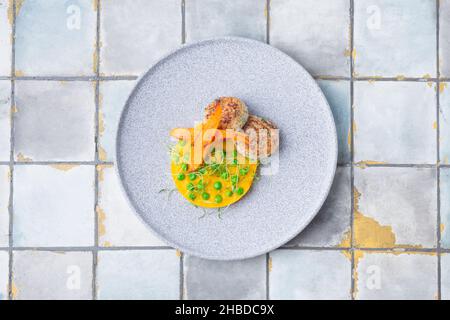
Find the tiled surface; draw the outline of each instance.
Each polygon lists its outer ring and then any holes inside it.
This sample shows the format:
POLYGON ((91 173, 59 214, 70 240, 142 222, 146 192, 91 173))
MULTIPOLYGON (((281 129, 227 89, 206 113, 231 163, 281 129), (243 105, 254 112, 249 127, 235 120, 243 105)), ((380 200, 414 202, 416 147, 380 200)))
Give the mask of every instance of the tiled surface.
POLYGON ((436 163, 436 91, 426 83, 412 82, 359 82, 355 84, 354 113, 355 161, 374 161, 395 164, 409 163, 420 164, 427 163, 432 164, 436 163))
POLYGON ((335 177, 334 182, 329 195, 321 210, 308 227, 286 245, 287 247, 294 246, 305 246, 328 247, 342 246, 349 247, 351 242, 349 240, 351 207, 351 173, 350 167, 338 167, 335 177))
POLYGON ((441 233, 441 245, 445 248, 450 249, 450 168, 444 168, 446 169, 441 169, 440 174, 440 184, 441 220, 441 227, 440 225, 441 233))
POLYGON ((14 252, 13 263, 13 299, 38 299, 90 299, 92 296, 92 262, 93 258, 91 252, 58 252, 36 251, 19 251, 14 252))
POLYGON ((398 168, 371 168, 367 169, 355 168, 354 192, 355 202, 354 241, 357 247, 366 248, 419 247, 431 248, 436 246, 437 196, 437 182, 435 169, 398 168))
POLYGON ((8 298, 9 284, 8 285, 9 279, 8 280, 9 271, 9 256, 8 252, 4 251, 0 251, 0 301, 3 300, 7 300, 8 298))
POLYGON ((448 82, 437 82, 438 72, 445 81, 450 77, 449 49, 450 0, 440 0, 440 26, 435 19, 438 0, 253 0, 245 1, 167 0, 72 0, 0 0, 0 298, 77 299, 145 298, 160 299, 266 298, 313 299, 450 298, 450 164, 450 90, 448 82), (121 193, 114 166, 115 133, 121 110, 138 77, 162 56, 182 43, 224 35, 248 37, 267 42, 285 51, 318 78, 336 120, 339 143, 339 164, 333 188, 322 210, 309 227, 283 249, 250 260, 227 262, 206 261, 177 252, 155 237, 136 216, 121 193), (9 270, 9 252, 13 252, 11 282, 9 270), (17 17, 9 10, 15 2, 17 17), (10 214, 13 232, 9 235, 10 214), (437 106, 439 91, 440 111, 437 106))
POLYGON ((101 44, 102 48, 100 56, 101 62, 100 72, 105 75, 134 74, 140 75, 167 52, 176 48, 181 44, 181 11, 180 0, 167 0, 163 1, 153 0, 123 0, 119 6, 115 0, 103 0, 101 4, 101 44))
POLYGON ((70 1, 48 0, 27 0, 17 2, 16 9, 16 34, 15 53, 16 75, 39 76, 46 75, 71 76, 94 75, 96 30, 96 10, 92 0, 74 0, 70 1))
POLYGON ((440 0, 440 49, 439 56, 441 68, 440 73, 442 77, 450 78, 450 0, 440 0))
POLYGON ((9 166, 4 165, 0 165, 0 247, 7 247, 9 243, 9 210, 8 210, 10 191, 10 170, 9 166))
POLYGON ((441 257, 442 271, 442 281, 441 279, 442 286, 441 291, 442 289, 442 299, 449 300, 450 300, 450 254, 446 254, 441 257))
POLYGON ((115 246, 163 246, 166 244, 157 238, 132 210, 121 189, 120 182, 112 165, 99 165, 97 169, 99 176, 98 203, 97 207, 98 219, 98 225, 99 245, 104 247, 115 246))
POLYGON ((11 89, 10 82, 5 80, 0 82, 0 161, 9 161, 10 153, 10 135, 11 129, 10 125, 11 113, 11 89))
POLYGON ((149 251, 133 250, 131 251, 112 251, 100 252, 98 257, 97 294, 99 299, 179 299, 180 277, 180 261, 174 250, 155 250, 149 251))
POLYGON ((441 83, 440 104, 439 121, 440 119, 440 138, 439 136, 440 144, 440 159, 443 164, 450 164, 450 85, 449 81, 441 83))
POLYGON ((413 299, 426 300, 436 299, 438 295, 437 278, 437 260, 435 254, 405 253, 398 254, 386 253, 361 252, 357 251, 355 254, 359 256, 355 272, 356 283, 355 298, 364 300, 369 299, 413 299))
POLYGON ((115 158, 115 140, 118 123, 122 109, 136 82, 134 81, 106 81, 100 83, 99 119, 99 156, 100 160, 109 161, 113 161, 115 158))
POLYGON ((15 156, 17 160, 50 161, 87 161, 94 160, 95 150, 95 109, 94 88, 92 84, 88 82, 26 81, 19 81, 16 85, 16 111, 14 115, 15 135, 15 156))
POLYGON ((346 0, 324 0, 320 1, 312 0, 299 1, 295 0, 277 0, 271 2, 270 28, 270 43, 289 54, 314 75, 329 76, 349 76, 350 70, 350 19, 349 10, 350 2, 346 0))
POLYGON ((223 36, 236 36, 250 38, 261 41, 265 41, 266 37, 266 26, 267 22, 266 15, 266 1, 262 0, 246 0, 248 1, 232 0, 225 1, 217 0, 186 0, 186 39, 188 42, 223 36))
POLYGON ((10 75, 11 71, 11 59, 12 53, 11 38, 12 32, 11 27, 12 25, 10 17, 8 15, 11 9, 11 1, 7 0, 1 0, 0 3, 0 76, 6 76, 10 75))
POLYGON ((355 1, 354 20, 355 75, 362 76, 376 76, 393 77, 402 76, 411 77, 436 76, 436 0, 373 0, 355 1))
POLYGON ((94 168, 90 166, 77 166, 73 167, 66 165, 53 166, 43 165, 33 165, 31 166, 17 166, 14 171, 14 227, 13 231, 14 239, 14 245, 19 246, 31 247, 35 246, 48 247, 73 246, 88 246, 94 244, 94 168))
POLYGON ((350 279, 351 277, 351 263, 347 256, 343 253, 338 251, 316 251, 278 250, 270 254, 272 260, 270 278, 270 298, 277 299, 350 299, 351 295, 350 279))
POLYGON ((185 299, 253 299, 251 300, 265 299, 266 295, 266 256, 260 256, 255 258, 239 261, 231 261, 227 262, 206 260, 190 256, 186 256, 184 265, 185 269, 185 299))

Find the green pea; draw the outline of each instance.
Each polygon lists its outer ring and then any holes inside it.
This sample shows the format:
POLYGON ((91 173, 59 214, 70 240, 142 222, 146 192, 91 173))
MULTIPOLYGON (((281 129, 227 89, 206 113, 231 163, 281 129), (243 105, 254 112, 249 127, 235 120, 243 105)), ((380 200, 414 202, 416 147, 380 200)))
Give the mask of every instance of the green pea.
POLYGON ((210 197, 209 193, 203 192, 202 194, 202 198, 205 200, 208 200, 210 197))
POLYGON ((184 180, 185 178, 185 174, 184 173, 180 173, 177 175, 177 179, 180 181, 184 180))
POLYGON ((233 192, 231 190, 227 190, 226 193, 226 194, 228 197, 232 197, 233 196, 233 192))
POLYGON ((188 183, 186 187, 188 189, 186 190, 192 191, 196 188, 194 187, 193 183, 188 183))
POLYGON ((205 174, 207 170, 205 169, 207 168, 203 168, 199 169, 199 171, 201 174, 205 174))
POLYGON ((221 195, 216 195, 215 198, 215 202, 217 203, 221 203, 223 199, 221 195))
POLYGON ((236 157, 237 157, 238 153, 237 150, 233 150, 233 156, 236 157))
POLYGON ((238 160, 237 159, 233 159, 233 164, 236 165, 238 164, 238 160))
POLYGON ((204 184, 201 182, 200 181, 197 185, 197 189, 199 190, 203 190, 204 188, 204 184))
POLYGON ((243 176, 247 174, 247 171, 244 169, 242 167, 239 171, 240 175, 243 176))
POLYGON ((197 175, 194 173, 190 173, 189 175, 189 179, 192 181, 196 179, 197 175))
POLYGON ((216 190, 220 190, 222 187, 222 183, 220 181, 216 181, 218 182, 215 182, 213 186, 216 190))
POLYGON ((195 200, 196 196, 194 193, 189 193, 189 195, 188 195, 191 200, 195 200))
POLYGON ((182 171, 187 171, 188 167, 189 166, 185 163, 184 163, 181 165, 182 171))
POLYGON ((236 192, 238 195, 242 195, 244 193, 244 189, 241 187, 239 187, 236 191, 236 192))
POLYGON ((238 182, 239 178, 237 175, 233 175, 232 177, 231 175, 231 180, 232 184, 236 184, 238 182))
POLYGON ((223 172, 221 175, 222 178, 226 180, 228 179, 229 175, 229 173, 227 172, 223 172))

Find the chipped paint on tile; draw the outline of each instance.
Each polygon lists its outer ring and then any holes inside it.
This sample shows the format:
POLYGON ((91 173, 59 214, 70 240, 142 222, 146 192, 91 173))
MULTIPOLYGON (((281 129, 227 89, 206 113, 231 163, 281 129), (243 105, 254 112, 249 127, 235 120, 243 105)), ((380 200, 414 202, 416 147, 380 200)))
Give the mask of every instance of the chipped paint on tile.
POLYGON ((106 218, 106 215, 103 209, 98 205, 97 205, 95 210, 98 216, 98 236, 101 237, 105 235, 106 233, 106 228, 104 222, 106 218))
POLYGON ((357 166, 363 169, 364 169, 371 165, 384 164, 386 164, 387 163, 382 161, 368 160, 363 160, 365 161, 360 161, 354 164, 357 166))
POLYGON ((448 86, 448 84, 444 82, 440 82, 442 83, 439 83, 439 92, 442 94, 448 86))
POLYGON ((268 262, 268 271, 271 272, 272 272, 273 268, 273 261, 272 257, 269 257, 268 262))
MULTIPOLYGON (((13 24, 14 12, 13 13, 14 9, 13 4, 14 0, 9 0, 8 3, 8 7, 7 11, 8 21, 10 24, 11 25, 13 24)), ((25 0, 16 0, 16 11, 15 16, 17 17, 23 4, 25 0)))
POLYGON ((68 171, 76 167, 78 167, 78 165, 72 164, 54 164, 50 166, 58 170, 64 171, 68 171))
POLYGON ((11 284, 11 297, 14 301, 16 299, 19 293, 19 289, 16 285, 14 281, 12 281, 11 284))
POLYGON ((21 70, 17 70, 17 68, 14 72, 15 76, 17 77, 21 77, 25 76, 25 73, 21 70))
POLYGON ((19 152, 17 155, 17 160, 20 162, 30 162, 33 160, 30 158, 25 156, 21 153, 19 152))
POLYGON ((181 251, 177 249, 175 252, 175 253, 177 257, 181 257, 182 256, 182 252, 181 251))
POLYGON ((96 169, 98 173, 98 181, 101 182, 104 180, 104 169, 107 168, 111 168, 114 166, 111 164, 101 164, 96 166, 96 169))
POLYGON ((99 160, 104 161, 108 160, 107 159, 107 155, 105 150, 100 146, 98 146, 98 154, 99 160))
POLYGON ((434 121, 433 124, 433 129, 437 129, 438 125, 437 126, 437 121, 434 121))
POLYGON ((397 75, 396 78, 397 81, 401 81, 405 80, 406 77, 403 75, 397 75))
POLYGON ((440 232, 443 233, 444 233, 445 229, 445 224, 444 223, 440 223, 440 232))
POLYGON ((354 59, 356 59, 356 49, 351 50, 349 49, 345 49, 344 54, 345 57, 350 57, 350 56, 354 59))

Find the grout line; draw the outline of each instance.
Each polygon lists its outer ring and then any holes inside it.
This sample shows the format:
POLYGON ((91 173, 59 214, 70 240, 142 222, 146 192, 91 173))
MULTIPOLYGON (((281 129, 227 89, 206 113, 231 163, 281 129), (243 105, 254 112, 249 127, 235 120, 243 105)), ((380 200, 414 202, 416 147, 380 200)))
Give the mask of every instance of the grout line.
POLYGON ((270 265, 271 261, 270 252, 268 253, 266 253, 266 300, 270 300, 270 265))
MULTIPOLYGON (((437 76, 436 91, 436 149, 436 155, 437 163, 440 164, 440 89, 440 65, 439 61, 440 41, 440 35, 439 37, 440 29, 440 0, 436 0, 436 72, 437 76)), ((437 180, 437 226, 436 230, 437 234, 437 289, 437 299, 441 301, 441 232, 440 228, 441 220, 441 214, 440 210, 441 206, 440 189, 440 168, 438 165, 436 170, 437 180)))
MULTIPOLYGON (((166 246, 126 246, 104 247, 97 246, 84 246, 66 247, 62 246, 50 247, 28 247, 30 246, 24 247, 12 247, 12 251, 45 251, 68 252, 76 251, 79 252, 96 252, 109 251, 135 251, 158 250, 177 250, 172 247, 166 246)), ((8 250, 8 246, 4 248, 0 247, 0 250, 8 250)))
POLYGON ((179 284, 180 286, 179 291, 180 289, 179 296, 179 300, 184 300, 184 253, 182 252, 180 252, 180 270, 179 274, 180 278, 180 282, 179 284))
POLYGON ((186 42, 186 26, 185 22, 186 20, 185 9, 186 5, 185 0, 181 0, 181 23, 182 21, 181 28, 181 40, 182 44, 185 44, 186 42))
MULTIPOLYGON (((101 0, 94 0, 96 3, 97 13, 96 20, 96 45, 95 52, 96 50, 95 70, 97 79, 95 82, 95 162, 99 163, 99 154, 98 150, 99 146, 99 114, 100 92, 99 83, 98 79, 100 74, 100 24, 101 0)), ((94 246, 98 249, 99 244, 98 227, 98 214, 97 209, 99 197, 99 174, 96 166, 95 165, 94 196, 94 246)), ((93 274, 92 281, 92 300, 97 300, 97 276, 98 254, 98 250, 92 252, 93 256, 92 273, 93 274)))
MULTIPOLYGON (((163 250, 178 250, 169 246, 125 246, 103 247, 88 246, 68 247, 61 246, 59 247, 12 247, 12 251, 27 251, 72 252, 92 252, 99 251, 97 252, 110 251, 140 251, 163 250)), ((389 248, 361 247, 308 247, 306 246, 302 247, 299 246, 295 247, 281 247, 275 250, 300 251, 366 251, 381 252, 404 253, 412 252, 417 253, 437 253, 439 249, 435 248, 394 247, 389 248)), ((440 248, 441 253, 450 253, 450 248, 446 249, 440 248)), ((0 247, 0 251, 8 251, 10 247, 0 247)))
MULTIPOLYGON (((114 162, 108 161, 33 161, 27 162, 13 161, 14 166, 15 165, 66 165, 114 165, 114 162)), ((7 163, 1 162, 0 161, 0 166, 1 164, 5 164, 7 163)))
POLYGON ((13 77, 15 73, 15 48, 16 26, 16 0, 12 0, 12 5, 12 33, 11 37, 12 41, 11 48, 11 85, 10 118, 10 159, 9 163, 10 175, 10 189, 8 209, 9 215, 9 239, 8 250, 9 254, 8 275, 8 299, 13 300, 13 251, 13 231, 14 209, 14 139, 14 115, 13 110, 15 106, 15 81, 13 77))
POLYGON ((136 80, 140 76, 132 75, 122 75, 108 76, 99 75, 95 76, 24 76, 6 77, 6 80, 32 81, 110 81, 131 80, 136 80))
POLYGON ((270 18, 271 18, 270 14, 271 10, 271 0, 266 0, 266 43, 269 44, 270 44, 270 18))
POLYGON ((353 53, 355 49, 354 46, 354 0, 350 0, 350 6, 349 10, 350 20, 350 85, 350 143, 351 163, 352 165, 350 171, 350 199, 351 203, 350 206, 351 210, 350 215, 350 230, 351 264, 351 275, 350 279, 351 283, 351 299, 354 300, 355 292, 355 287, 356 285, 354 275, 355 270, 354 245, 354 200, 354 152, 354 116, 354 62, 353 53))

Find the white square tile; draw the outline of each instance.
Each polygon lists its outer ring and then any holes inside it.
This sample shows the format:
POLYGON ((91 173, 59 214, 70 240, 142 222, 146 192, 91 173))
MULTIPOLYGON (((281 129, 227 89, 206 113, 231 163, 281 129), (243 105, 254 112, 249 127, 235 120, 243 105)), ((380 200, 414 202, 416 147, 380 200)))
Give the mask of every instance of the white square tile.
POLYGON ((436 95, 435 88, 429 87, 427 83, 415 82, 384 82, 378 81, 373 83, 365 82, 355 82, 354 117, 355 162, 368 161, 384 162, 394 164, 435 164, 437 159, 436 146, 436 95))
POLYGON ((354 242, 357 247, 364 248, 423 247, 427 248, 436 247, 437 241, 436 231, 437 223, 437 184, 436 169, 400 168, 393 168, 374 167, 364 169, 356 168, 354 173, 355 177, 354 186, 355 205, 354 220, 354 242))
POLYGON ((4 300, 8 300, 9 278, 9 255, 8 251, 0 251, 0 301, 4 300))
POLYGON ((0 247, 7 247, 9 244, 9 212, 8 205, 9 207, 10 185, 10 170, 9 166, 4 165, 0 165, 0 247))
POLYGON ((130 75, 140 75, 165 54, 181 45, 181 34, 182 30, 181 19, 181 0, 124 0, 120 1, 110 0, 103 0, 101 4, 101 44, 100 59, 101 63, 100 72, 107 75, 125 74, 130 75))
POLYGON ((229 0, 225 1, 217 0, 186 0, 186 37, 189 42, 224 36, 236 36, 250 38, 261 41, 265 41, 266 37, 266 26, 267 22, 266 13, 266 0, 248 0, 244 1, 238 0, 229 0))
POLYGON ((144 223, 137 215, 130 206, 120 186, 120 182, 115 170, 112 166, 102 165, 97 167, 99 178, 99 186, 98 205, 97 209, 99 221, 99 242, 100 246, 165 246, 166 244, 157 237, 144 223))
POLYGON ((98 294, 99 299, 172 299, 178 299, 180 295, 180 260, 175 251, 176 250, 153 250, 149 251, 139 250, 131 250, 129 251, 105 251, 99 252, 97 272, 98 294))
POLYGON ((355 1, 354 17, 355 21, 354 26, 355 74, 359 76, 372 76, 395 77, 399 76, 414 77, 436 77, 436 0, 367 0, 365 1, 355 1))
POLYGON ((347 256, 341 252, 337 251, 288 250, 278 250, 270 254, 272 261, 272 269, 270 273, 270 299, 312 299, 316 300, 327 299, 350 299, 351 295, 351 263, 347 256))
POLYGON ((93 260, 91 252, 57 252, 35 251, 15 251, 13 257, 13 271, 14 299, 21 300, 80 300, 92 299, 92 294, 93 260))
POLYGON ((306 68, 311 74, 326 76, 349 76, 350 72, 350 1, 344 0, 277 0, 271 1, 270 16, 270 43, 289 54, 306 68))
POLYGON ((0 161, 9 161, 10 155, 10 148, 11 126, 11 82, 6 80, 4 81, 0 81, 0 161))
POLYGON ((93 0, 73 0, 69 1, 51 0, 29 0, 27 1, 17 1, 17 6, 15 54, 16 75, 37 76, 35 75, 72 76, 95 75, 96 23, 96 9, 93 0))
POLYGON ((439 32, 440 38, 439 46, 440 50, 439 56, 440 62, 440 72, 442 77, 450 77, 450 0, 440 0, 440 34, 439 32))
POLYGON ((437 258, 434 254, 406 253, 396 254, 388 253, 358 252, 354 254, 359 256, 356 266, 355 280, 356 278, 355 289, 356 294, 355 298, 363 300, 429 300, 437 298, 437 258))
POLYGON ((12 48, 11 44, 12 36, 11 27, 12 23, 11 18, 13 17, 9 14, 12 12, 12 1, 6 0, 0 0, 0 76, 9 76, 11 73, 11 64, 12 48))
POLYGON ((117 129, 121 113, 125 105, 126 101, 135 85, 137 81, 105 81, 100 83, 100 91, 99 114, 99 156, 100 160, 109 161, 114 161, 115 157, 115 146, 117 129))
POLYGON ((14 225, 13 230, 14 246, 32 246, 48 247, 71 246, 89 246, 94 244, 94 166, 62 166, 20 165, 15 167, 14 174, 14 225))
POLYGON ((93 83, 85 81, 81 82, 70 81, 66 82, 50 81, 27 81, 16 82, 16 109, 14 125, 15 158, 20 161, 93 161, 95 154, 95 92, 93 83))

